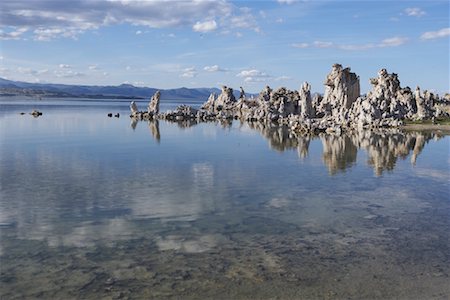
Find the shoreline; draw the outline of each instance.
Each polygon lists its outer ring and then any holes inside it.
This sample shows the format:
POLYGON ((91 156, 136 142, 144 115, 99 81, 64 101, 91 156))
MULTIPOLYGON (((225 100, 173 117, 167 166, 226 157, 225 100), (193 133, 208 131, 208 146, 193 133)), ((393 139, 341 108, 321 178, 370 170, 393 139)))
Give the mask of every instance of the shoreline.
POLYGON ((439 124, 406 124, 401 126, 398 128, 408 131, 440 131, 446 134, 450 134, 450 125, 444 124, 445 125, 439 124))

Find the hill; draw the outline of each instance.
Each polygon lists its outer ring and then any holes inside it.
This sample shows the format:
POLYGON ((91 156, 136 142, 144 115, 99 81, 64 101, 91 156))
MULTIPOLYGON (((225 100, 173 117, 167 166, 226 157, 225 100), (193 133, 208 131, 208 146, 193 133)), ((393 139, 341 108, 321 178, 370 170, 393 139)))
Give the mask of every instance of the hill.
MULTIPOLYGON (((134 99, 143 99, 150 98, 157 90, 161 90, 161 97, 164 99, 180 99, 206 101, 211 93, 219 94, 221 89, 213 88, 188 88, 184 87, 175 89, 160 89, 149 87, 137 87, 130 84, 123 84, 115 86, 77 85, 56 84, 46 83, 32 83, 17 81, 11 81, 0 77, 0 96, 18 96, 41 97, 62 97, 78 98, 115 99, 119 98, 134 99)), ((237 96, 240 91, 235 91, 237 96)))

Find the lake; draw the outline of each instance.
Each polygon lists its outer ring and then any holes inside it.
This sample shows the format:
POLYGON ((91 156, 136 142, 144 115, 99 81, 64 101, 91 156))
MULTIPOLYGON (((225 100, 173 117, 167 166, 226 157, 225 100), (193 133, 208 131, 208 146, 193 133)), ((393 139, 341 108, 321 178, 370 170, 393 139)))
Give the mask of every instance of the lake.
MULTIPOLYGON (((132 122, 129 116, 129 101, 0 99, 0 299, 343 299, 448 299, 450 295, 450 137, 440 130, 421 132, 392 130, 381 132, 359 132, 346 135, 295 136, 286 129, 268 124, 232 122, 200 123, 132 122), (36 108, 44 113, 36 119, 27 114, 36 108), (120 114, 120 118, 106 117, 108 112, 120 114)), ((162 110, 174 108, 179 102, 161 100, 162 110)), ((144 109, 147 101, 139 101, 137 105, 144 109)))

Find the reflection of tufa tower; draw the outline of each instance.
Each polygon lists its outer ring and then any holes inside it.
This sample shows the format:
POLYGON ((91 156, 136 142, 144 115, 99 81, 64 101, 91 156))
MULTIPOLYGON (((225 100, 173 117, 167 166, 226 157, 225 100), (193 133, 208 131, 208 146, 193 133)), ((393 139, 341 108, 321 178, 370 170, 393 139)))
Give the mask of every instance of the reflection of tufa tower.
POLYGON ((330 135, 321 135, 320 138, 322 142, 323 148, 323 160, 325 165, 327 165, 330 174, 332 175, 336 174, 339 170, 343 171, 352 165, 356 162, 357 154, 357 147, 352 142, 349 136, 344 135, 340 136, 330 135))

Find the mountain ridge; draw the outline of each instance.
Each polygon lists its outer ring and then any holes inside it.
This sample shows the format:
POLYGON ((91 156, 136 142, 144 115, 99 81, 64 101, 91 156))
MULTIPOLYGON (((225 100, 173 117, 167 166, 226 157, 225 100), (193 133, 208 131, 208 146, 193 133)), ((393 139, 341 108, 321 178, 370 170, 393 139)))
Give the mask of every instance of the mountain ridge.
MULTIPOLYGON (((109 98, 118 98, 145 99, 150 98, 158 89, 161 93, 161 97, 168 99, 180 99, 206 101, 211 93, 220 94, 221 90, 217 88, 190 88, 184 87, 172 89, 161 89, 150 87, 137 87, 131 84, 111 85, 76 85, 64 84, 42 83, 32 83, 20 81, 16 81, 5 79, 0 77, 0 96, 19 96, 42 97, 51 97, 98 98, 102 99, 109 98)), ((239 96, 239 91, 235 91, 236 95, 239 96)))

